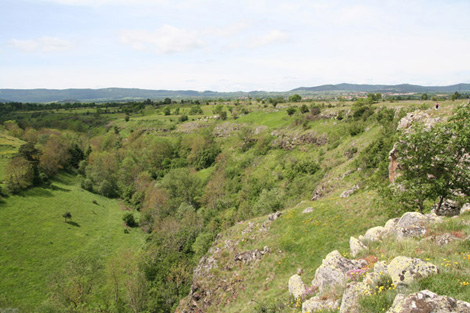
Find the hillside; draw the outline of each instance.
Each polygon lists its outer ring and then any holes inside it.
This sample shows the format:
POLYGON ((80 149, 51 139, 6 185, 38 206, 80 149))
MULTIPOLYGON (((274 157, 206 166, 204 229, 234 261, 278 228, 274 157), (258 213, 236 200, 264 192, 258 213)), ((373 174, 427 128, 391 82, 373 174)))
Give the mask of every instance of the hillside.
MULTIPOLYGON (((446 121, 463 101, 442 101, 439 110, 433 109, 434 101, 353 102, 332 100, 270 103, 248 99, 239 101, 209 101, 202 105, 189 102, 158 106, 139 103, 104 110, 92 107, 59 108, 37 114, 33 111, 14 111, 3 132, 9 158, 5 159, 0 209, 1 239, 8 254, 1 254, 1 274, 7 278, 0 283, 0 307, 17 307, 27 312, 34 312, 36 307, 45 312, 262 312, 299 312, 299 305, 290 301, 288 281, 301 267, 304 271, 302 278, 305 284, 314 279, 316 270, 331 251, 336 250, 350 258, 349 236, 358 237, 369 229, 403 213, 400 199, 382 197, 389 182, 389 153, 400 135, 396 128, 405 116, 425 117, 433 121, 446 121), (5 169, 12 165, 21 170, 22 185, 7 179, 5 169), (73 216, 69 221, 63 216, 67 211, 73 216), (54 124, 55 130, 44 126, 54 124)), ((381 253, 387 261, 403 251, 384 240, 381 253)), ((453 227, 463 239, 469 232, 465 225, 448 225, 429 233, 435 236, 453 227)), ((369 249, 359 256, 364 258, 379 257, 375 249, 380 245, 367 243, 369 249)), ((451 246, 443 254, 466 252, 463 245, 451 246)), ((428 252, 406 251, 411 256, 425 257, 428 252)), ((434 203, 425 200, 426 214, 434 203)), ((457 292, 449 295, 466 299, 457 292)), ((339 297, 339 293, 332 291, 331 297, 339 297)))
POLYGON ((77 89, 66 89, 62 90, 52 89, 0 89, 0 102, 37 102, 41 103, 52 102, 89 102, 120 101, 143 100, 147 99, 160 100, 166 98, 170 98, 178 100, 183 99, 207 99, 257 97, 271 97, 284 96, 295 93, 298 93, 302 95, 314 92, 342 92, 340 91, 357 92, 428 93, 439 93, 470 92, 470 84, 458 84, 447 86, 424 86, 407 84, 391 85, 382 85, 350 84, 344 83, 342 84, 317 86, 313 87, 301 87, 293 89, 289 91, 277 92, 266 91, 232 92, 201 91, 187 90, 151 90, 132 88, 77 89))

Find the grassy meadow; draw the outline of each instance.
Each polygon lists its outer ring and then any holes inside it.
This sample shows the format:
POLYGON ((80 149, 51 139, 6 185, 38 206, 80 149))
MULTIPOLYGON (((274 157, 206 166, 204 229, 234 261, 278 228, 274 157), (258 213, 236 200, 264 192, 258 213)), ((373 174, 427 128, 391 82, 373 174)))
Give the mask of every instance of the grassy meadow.
POLYGON ((55 180, 50 188, 35 187, 20 194, 11 196, 0 201, 0 278, 0 307, 20 308, 22 312, 33 312, 47 297, 51 277, 65 266, 72 259, 83 256, 98 260, 104 264, 112 257, 126 249, 139 250, 143 245, 145 236, 139 228, 131 229, 128 234, 124 233, 122 218, 124 214, 119 201, 87 192, 81 188, 76 178, 70 175, 62 174, 55 180), (73 217, 66 224, 62 215, 66 212, 70 212, 73 217))

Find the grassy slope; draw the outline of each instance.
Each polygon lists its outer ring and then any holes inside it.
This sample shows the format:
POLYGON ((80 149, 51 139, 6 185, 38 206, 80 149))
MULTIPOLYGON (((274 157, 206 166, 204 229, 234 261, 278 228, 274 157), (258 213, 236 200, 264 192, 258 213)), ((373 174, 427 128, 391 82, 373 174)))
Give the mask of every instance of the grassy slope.
POLYGON ((104 261, 119 250, 123 248, 139 248, 143 245, 144 236, 140 229, 132 229, 129 235, 123 232, 122 217, 124 213, 121 209, 117 201, 87 192, 81 189, 76 179, 70 176, 62 175, 59 180, 54 181, 53 189, 36 188, 26 191, 23 195, 11 196, 0 203, 0 278, 0 303, 14 307, 18 307, 25 311, 31 310, 45 299, 48 291, 47 284, 49 277, 71 259, 79 255, 86 255, 93 258, 99 258, 104 261), (69 210, 72 215, 72 221, 77 224, 65 223, 62 214, 69 210), (92 203, 93 199, 97 201, 97 205, 92 203))
POLYGON ((0 184, 5 178, 5 169, 10 157, 14 155, 17 151, 20 145, 24 144, 24 141, 14 137, 8 135, 5 130, 0 129, 0 184))

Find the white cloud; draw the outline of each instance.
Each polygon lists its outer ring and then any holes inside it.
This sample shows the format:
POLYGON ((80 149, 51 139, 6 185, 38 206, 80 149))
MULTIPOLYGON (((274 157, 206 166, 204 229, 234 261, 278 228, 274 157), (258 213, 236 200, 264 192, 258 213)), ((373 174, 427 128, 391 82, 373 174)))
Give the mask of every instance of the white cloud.
POLYGON ((73 44, 69 41, 63 40, 59 38, 55 37, 42 37, 37 39, 31 40, 25 40, 13 39, 9 41, 10 45, 22 51, 31 53, 36 52, 57 52, 69 50, 73 48, 73 44))
POLYGON ((252 36, 246 40, 240 41, 235 41, 228 45, 230 48, 255 49, 277 43, 287 42, 290 38, 289 33, 278 30, 273 30, 265 34, 257 36, 252 36))
POLYGON ((142 51, 143 50, 152 50, 157 53, 162 53, 166 54, 189 51, 202 47, 202 40, 199 39, 200 35, 198 32, 184 29, 180 29, 169 25, 165 25, 151 32, 143 30, 125 30, 120 33, 120 41, 125 44, 130 45, 133 49, 142 51))

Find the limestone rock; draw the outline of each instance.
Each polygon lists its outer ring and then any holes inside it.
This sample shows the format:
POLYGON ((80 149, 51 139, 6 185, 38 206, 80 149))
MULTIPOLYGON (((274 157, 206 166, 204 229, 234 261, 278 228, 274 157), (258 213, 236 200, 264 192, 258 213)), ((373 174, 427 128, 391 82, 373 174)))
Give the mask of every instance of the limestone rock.
POLYGON ((397 238, 398 240, 402 240, 409 237, 416 238, 422 237, 426 235, 427 231, 426 227, 422 226, 409 226, 411 227, 397 229, 396 235, 397 233, 397 238))
POLYGON ((469 213, 470 211, 470 203, 465 203, 467 204, 464 204, 460 210, 460 214, 462 214, 469 213))
POLYGON ((369 287, 365 283, 361 282, 352 282, 347 285, 345 290, 343 294, 342 301, 340 309, 340 313, 361 313, 359 303, 360 297, 369 292, 369 287))
POLYGON ((350 237, 349 245, 350 245, 351 256, 355 257, 356 255, 362 251, 367 249, 367 247, 359 240, 354 237, 350 237))
POLYGON ((363 284, 364 283, 369 286, 376 286, 381 276, 382 275, 378 273, 374 271, 375 272, 370 272, 366 274, 363 280, 363 284))
POLYGON ((375 263, 374 268, 374 272, 379 274, 382 275, 388 275, 388 267, 384 261, 379 261, 375 263))
POLYGON ((359 185, 355 184, 352 188, 348 190, 343 192, 340 196, 342 198, 346 198, 353 194, 356 191, 360 189, 359 185))
POLYGON ((302 304, 302 313, 307 313, 307 312, 311 313, 322 310, 332 310, 336 309, 339 305, 339 300, 323 299, 317 296, 314 297, 306 301, 302 304))
POLYGON ((314 211, 313 207, 308 207, 302 211, 302 214, 306 214, 310 213, 314 211))
POLYGON ((274 221, 280 217, 283 213, 278 211, 278 212, 273 213, 268 216, 268 220, 270 221, 274 221))
POLYGON ((446 217, 456 216, 460 214, 460 208, 459 204, 455 201, 448 199, 442 203, 440 208, 438 210, 438 204, 434 205, 431 212, 434 212, 436 215, 441 216, 448 216, 446 217))
POLYGON ((417 258, 413 258, 402 256, 400 256, 393 259, 388 266, 388 272, 391 277, 394 284, 398 286, 401 285, 408 285, 415 280, 424 278, 430 275, 435 274, 439 272, 438 268, 434 264, 427 262, 421 260, 417 258))
POLYGON ((455 236, 449 233, 445 233, 440 235, 435 236, 431 236, 424 239, 422 240, 429 240, 434 243, 440 246, 443 246, 448 244, 453 241, 461 241, 462 239, 455 236))
POLYGON ((318 288, 319 292, 321 293, 329 288, 333 288, 336 286, 343 286, 348 280, 347 272, 354 270, 358 270, 366 266, 367 262, 364 260, 350 260, 344 257, 336 250, 326 256, 321 265, 317 269, 312 284, 313 288, 318 288))
POLYGON ((311 201, 315 201, 318 200, 323 197, 326 192, 326 188, 325 185, 321 185, 320 187, 316 189, 311 199, 311 201))
POLYGON ((235 254, 234 259, 235 262, 241 262, 246 265, 248 265, 254 261, 261 259, 264 255, 270 252, 270 248, 266 246, 261 250, 257 249, 249 251, 243 252, 242 252, 235 254))
POLYGON ((393 218, 389 220, 388 220, 385 225, 384 228, 384 235, 388 235, 396 231, 396 229, 398 222, 401 219, 399 218, 393 218))
POLYGON ((288 283, 289 293, 292 296, 296 299, 304 295, 306 288, 306 286, 302 280, 301 276, 297 274, 291 276, 288 283))
POLYGON ((380 226, 375 227, 371 228, 364 234, 363 239, 371 242, 380 241, 384 232, 384 227, 380 226))
POLYGON ((405 228, 413 226, 424 226, 428 223, 429 219, 424 215, 420 213, 416 212, 407 212, 400 218, 396 226, 398 228, 405 228))
POLYGON ((441 296, 427 290, 425 290, 406 296, 401 294, 397 295, 391 308, 386 313, 413 313, 428 312, 451 313, 470 313, 470 303, 469 303, 446 296, 441 296))

